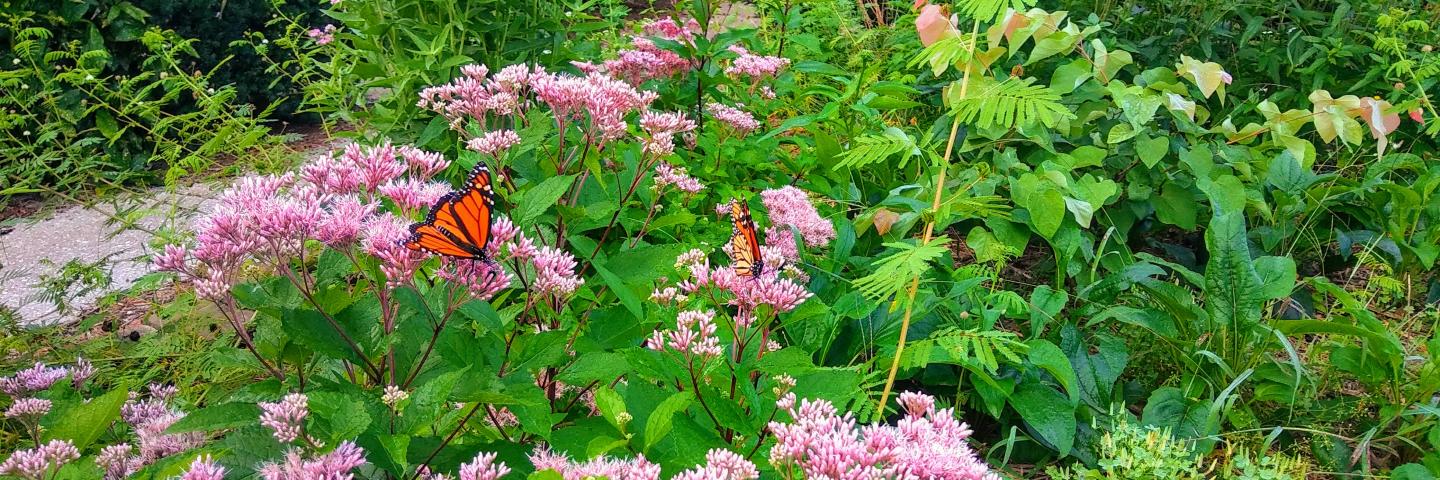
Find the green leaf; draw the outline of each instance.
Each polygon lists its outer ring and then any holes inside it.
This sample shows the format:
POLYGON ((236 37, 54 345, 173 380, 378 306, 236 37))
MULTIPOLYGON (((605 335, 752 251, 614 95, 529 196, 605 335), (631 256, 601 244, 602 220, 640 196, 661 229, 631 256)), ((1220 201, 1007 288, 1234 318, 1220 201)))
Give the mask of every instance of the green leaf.
POLYGON ((1166 182, 1162 187, 1160 195, 1153 197, 1157 217, 1161 222, 1179 227, 1186 230, 1193 230, 1197 227, 1198 204, 1193 193, 1188 188, 1181 186, 1175 182, 1166 182))
POLYGON ((91 400, 87 403, 76 403, 62 410, 58 409, 46 416, 58 420, 44 431, 43 437, 45 441, 56 439, 70 439, 77 449, 83 450, 105 433, 120 415, 120 411, 128 397, 128 392, 123 388, 118 388, 91 400))
POLYGON ((1240 334, 1243 329, 1260 322, 1262 305, 1266 294, 1262 280, 1255 270, 1255 264, 1250 255, 1243 215, 1239 211, 1214 214, 1205 235, 1205 243, 1210 256, 1205 269, 1205 308, 1215 324, 1231 330, 1231 334, 1240 334))
POLYGON ((1042 336, 1045 325, 1051 320, 1055 320, 1068 301, 1068 295, 1065 291, 1054 289, 1047 285, 1041 285, 1031 292, 1030 303, 1031 338, 1042 336))
POLYGON ((1169 148, 1169 138, 1164 136, 1151 138, 1149 137, 1141 137, 1136 141, 1135 146, 1138 155, 1144 165, 1148 168, 1152 168, 1156 165, 1168 154, 1169 148))
POLYGON ((514 213, 513 221, 519 225, 528 225, 556 203, 570 187, 575 179, 575 175, 563 175, 548 178, 539 184, 527 190, 518 196, 514 213))
POLYGON ((1036 232, 1047 238, 1053 237, 1062 223, 1067 209, 1065 199, 1061 192, 1053 183, 1034 173, 1026 173, 1016 180, 1012 188, 1014 200, 1018 206, 1026 209, 1030 216, 1030 221, 1036 232))
POLYGON ((1035 431, 1043 442, 1058 451, 1061 456, 1068 456, 1073 446, 1076 433, 1077 423, 1071 403, 1064 395, 1050 387, 1032 382, 1027 382, 1019 384, 1010 398, 1011 404, 1031 430, 1035 431))
POLYGON ((1422 464, 1410 463, 1395 468, 1390 471, 1390 480, 1435 480, 1436 477, 1422 464))
MULTIPOLYGON (((1199 439, 1218 434, 1220 426, 1218 416, 1210 415, 1211 401, 1207 400, 1187 398, 1180 389, 1173 387, 1162 387, 1151 393, 1142 412, 1141 419, 1144 424, 1168 429, 1176 438, 1199 439)), ((1198 440, 1196 448, 1201 452, 1209 451, 1215 440, 1198 440)))
POLYGON ((592 263, 592 266, 605 282, 611 292, 616 295, 622 305, 638 320, 645 318, 643 306, 640 299, 621 278, 599 264, 592 263))
POLYGON ((1077 404, 1079 400, 1079 393, 1077 389, 1078 380, 1070 362, 1060 348, 1047 340, 1037 339, 1028 342, 1028 359, 1030 363, 1053 375, 1069 395, 1071 405, 1077 404))
POLYGON ((249 403, 231 402, 207 407, 191 412, 176 422, 167 429, 165 433, 172 434, 199 431, 207 432, 211 431, 241 427, 255 424, 255 420, 260 414, 260 410, 257 405, 249 403))
POLYGON ((112 114, 107 110, 103 108, 96 111, 95 120, 96 126, 105 137, 113 142, 119 137, 120 131, 116 121, 112 114))
POLYGON ((688 391, 682 391, 674 394, 659 404, 650 414, 646 422, 644 434, 645 439, 644 450, 648 451, 651 447, 668 435, 673 426, 673 418, 675 414, 682 412, 690 405, 694 398, 693 394, 688 391))
POLYGON ((596 390, 594 395, 596 406, 606 420, 620 432, 625 432, 625 427, 620 420, 619 416, 623 413, 627 413, 625 402, 621 396, 613 389, 607 386, 602 386, 596 390))
POLYGON ((1045 85, 1034 85, 1034 78, 1019 80, 1013 78, 998 82, 982 76, 980 81, 972 79, 972 84, 966 90, 966 96, 960 97, 961 88, 958 81, 946 87, 945 102, 955 113, 956 121, 973 124, 981 129, 990 128, 1013 129, 1023 125, 1041 124, 1053 128, 1063 119, 1075 118, 1069 108, 1060 102, 1060 95, 1045 85))

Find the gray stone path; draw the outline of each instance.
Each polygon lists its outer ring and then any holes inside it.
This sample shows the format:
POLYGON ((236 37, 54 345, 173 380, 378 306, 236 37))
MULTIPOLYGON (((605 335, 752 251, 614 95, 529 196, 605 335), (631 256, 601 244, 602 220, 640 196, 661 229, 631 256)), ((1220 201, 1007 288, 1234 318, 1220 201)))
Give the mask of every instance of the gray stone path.
POLYGON ((151 232, 168 225, 188 228, 196 213, 206 211, 215 191, 207 185, 192 185, 170 193, 158 188, 142 194, 123 195, 92 206, 69 206, 41 219, 16 225, 12 231, 0 236, 0 305, 12 311, 21 326, 45 326, 76 321, 91 311, 105 294, 126 289, 153 269, 149 263, 151 232), (107 272, 110 281, 82 294, 83 287, 76 285, 63 295, 66 308, 62 311, 51 301, 41 284, 45 278, 55 276, 71 261, 92 264, 107 272), (116 216, 138 218, 132 229, 114 220, 116 216))

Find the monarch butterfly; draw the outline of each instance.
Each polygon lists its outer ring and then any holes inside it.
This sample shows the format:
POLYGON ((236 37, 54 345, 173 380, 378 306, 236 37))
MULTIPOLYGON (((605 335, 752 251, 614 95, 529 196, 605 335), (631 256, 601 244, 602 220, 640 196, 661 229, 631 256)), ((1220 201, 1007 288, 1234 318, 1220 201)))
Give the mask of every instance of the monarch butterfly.
POLYGON ((440 198, 433 207, 423 222, 412 224, 410 228, 411 234, 405 243, 406 247, 412 250, 464 259, 488 260, 486 249, 490 241, 493 216, 494 194, 490 173, 482 161, 473 169, 467 181, 468 187, 463 191, 453 191, 440 198))
POLYGON ((744 202, 734 199, 731 204, 733 225, 733 230, 728 252, 732 259, 732 265, 736 274, 745 277, 755 277, 761 275, 765 269, 760 248, 758 233, 748 207, 744 202))

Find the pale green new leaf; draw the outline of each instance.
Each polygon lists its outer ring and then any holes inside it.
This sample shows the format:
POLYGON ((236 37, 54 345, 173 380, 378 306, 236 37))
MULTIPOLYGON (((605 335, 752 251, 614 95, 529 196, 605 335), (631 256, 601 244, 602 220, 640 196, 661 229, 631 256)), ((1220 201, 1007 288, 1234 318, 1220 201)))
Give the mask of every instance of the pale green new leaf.
POLYGON ((912 138, 902 130, 890 126, 882 135, 868 135, 857 138, 851 148, 840 155, 839 160, 833 168, 837 170, 843 168, 858 168, 879 162, 897 154, 904 154, 904 159, 919 154, 919 150, 912 138))
POLYGON ((960 13, 969 18, 987 23, 992 23, 1000 19, 1007 9, 1012 9, 1022 12, 1035 4, 1035 0, 971 0, 958 2, 955 6, 960 13))
POLYGON ((932 239, 929 243, 921 245, 913 245, 901 242, 886 243, 885 246, 898 251, 878 261, 876 270, 870 275, 857 279, 853 283, 862 294, 873 299, 886 299, 897 293, 907 286, 911 280, 928 271, 930 262, 948 253, 946 246, 951 240, 943 236, 932 239))
POLYGON ((959 83, 949 85, 945 101, 955 113, 958 121, 974 125, 982 129, 994 128, 1011 129, 1024 125, 1039 123, 1054 128, 1060 120, 1075 117, 1066 106, 1060 103, 1061 96, 1049 87, 1035 84, 1033 78, 1020 80, 1012 78, 999 82, 987 79, 977 81, 973 79, 966 96, 961 99, 959 83))

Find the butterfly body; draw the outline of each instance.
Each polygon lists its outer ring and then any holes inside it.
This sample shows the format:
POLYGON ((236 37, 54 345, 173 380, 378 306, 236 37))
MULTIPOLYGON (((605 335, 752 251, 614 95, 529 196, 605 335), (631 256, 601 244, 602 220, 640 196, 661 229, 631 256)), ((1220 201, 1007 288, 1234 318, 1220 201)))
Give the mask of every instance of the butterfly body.
POLYGON ((760 249, 759 236, 747 204, 737 199, 731 202, 731 215, 733 223, 732 237, 727 252, 732 259, 732 267, 737 275, 745 277, 757 277, 763 273, 765 267, 760 249))
POLYGON ((404 245, 409 249, 461 259, 488 260, 487 248, 491 240, 491 230, 493 223, 494 192, 490 173, 484 164, 480 162, 469 175, 465 189, 450 192, 438 200, 423 222, 412 224, 410 228, 411 234, 404 245))

